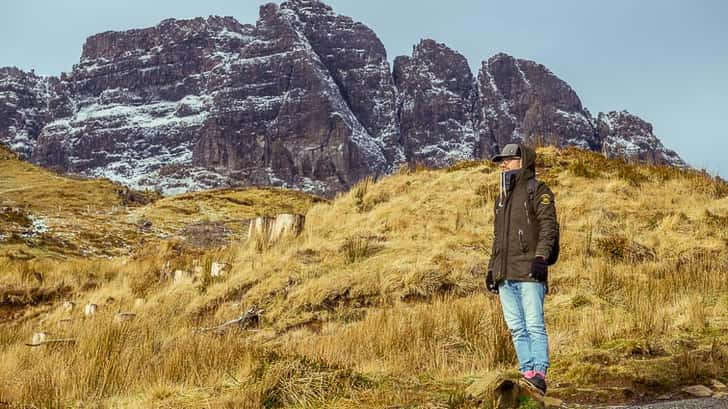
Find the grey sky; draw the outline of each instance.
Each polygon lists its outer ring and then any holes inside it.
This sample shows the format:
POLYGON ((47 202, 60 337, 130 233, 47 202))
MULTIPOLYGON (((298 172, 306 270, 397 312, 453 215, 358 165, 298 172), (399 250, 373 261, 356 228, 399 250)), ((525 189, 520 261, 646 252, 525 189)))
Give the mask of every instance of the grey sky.
MULTIPOLYGON (((575 0, 526 0, 515 2, 475 0, 428 1, 420 0, 327 0, 334 10, 366 24, 377 33, 386 47, 390 61, 397 55, 410 54, 413 46, 422 38, 432 38, 466 55, 475 74, 481 61, 500 51, 544 64, 573 87, 591 112, 627 109, 652 123, 656 134, 666 146, 675 150, 693 166, 728 177, 728 23, 728 2, 720 0, 613 0, 606 2, 575 0)), ((69 71, 79 59, 85 38, 99 32, 152 26, 168 17, 183 18, 212 15, 230 15, 244 23, 255 23, 261 1, 253 0, 116 0, 34 0, 8 1, 0 8, 0 66, 14 65, 40 74, 55 75, 69 71)))

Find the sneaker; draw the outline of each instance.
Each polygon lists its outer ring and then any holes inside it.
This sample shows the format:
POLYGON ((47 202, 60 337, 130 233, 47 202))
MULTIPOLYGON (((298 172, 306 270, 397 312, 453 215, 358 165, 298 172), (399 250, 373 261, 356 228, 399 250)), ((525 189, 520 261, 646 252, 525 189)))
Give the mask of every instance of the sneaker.
POLYGON ((531 377, 526 377, 522 378, 526 381, 526 385, 537 391, 542 394, 545 394, 547 388, 545 379, 540 373, 536 373, 531 377))

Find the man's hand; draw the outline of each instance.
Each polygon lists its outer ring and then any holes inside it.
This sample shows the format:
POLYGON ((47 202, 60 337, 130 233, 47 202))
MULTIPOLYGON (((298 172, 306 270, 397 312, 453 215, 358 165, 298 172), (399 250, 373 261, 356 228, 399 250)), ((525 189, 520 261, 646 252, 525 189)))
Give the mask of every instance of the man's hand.
POLYGON ((492 270, 488 270, 486 277, 486 286, 488 290, 489 291, 495 294, 498 294, 499 292, 498 288, 493 278, 493 272, 492 270))
POLYGON ((548 264, 544 256, 536 256, 532 264, 531 269, 529 275, 530 277, 535 279, 540 282, 544 282, 547 280, 548 272, 548 264))

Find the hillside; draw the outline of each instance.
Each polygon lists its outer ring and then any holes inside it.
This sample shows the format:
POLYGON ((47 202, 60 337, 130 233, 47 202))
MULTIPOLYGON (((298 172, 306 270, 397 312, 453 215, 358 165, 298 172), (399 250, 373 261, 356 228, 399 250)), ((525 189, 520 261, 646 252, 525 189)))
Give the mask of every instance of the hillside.
POLYGON ((302 193, 271 188, 243 188, 214 190, 163 198, 155 191, 135 191, 106 179, 77 178, 60 175, 18 159, 15 154, 0 145, 0 255, 12 259, 30 259, 38 257, 64 258, 71 256, 111 256, 128 255, 142 243, 154 243, 161 240, 176 239, 199 242, 196 234, 201 230, 211 231, 226 243, 246 237, 250 219, 259 216, 282 213, 303 214, 312 204, 324 199, 302 193))
MULTIPOLYGON (((483 292, 483 271, 490 249, 493 198, 497 193, 498 171, 486 162, 471 161, 443 169, 407 168, 376 181, 366 180, 329 202, 280 191, 249 208, 251 202, 224 190, 169 197, 132 208, 127 214, 173 230, 197 217, 223 223, 257 214, 297 211, 307 214, 303 234, 274 243, 239 240, 222 247, 194 248, 178 234, 133 247, 128 255, 110 258, 20 259, 6 255, 1 259, 0 330, 0 402, 52 407, 73 405, 83 407, 476 407, 463 392, 471 381, 489 369, 513 367, 514 356, 496 298, 483 292), (257 326, 223 332, 200 331, 241 315, 253 305, 264 310, 257 326), (75 338, 75 344, 33 348, 24 345, 41 329, 59 338, 75 338), (212 277, 208 270, 213 262, 228 262, 231 267, 223 276, 212 277), (170 280, 172 270, 194 271, 200 265, 202 273, 193 278, 170 280), (116 325, 113 316, 119 311, 136 312, 136 319, 116 325), (80 307, 89 301, 100 305, 98 314, 85 318, 80 307), (61 307, 67 298, 77 303, 70 312, 61 307)), ((552 353, 549 394, 571 403, 613 403, 643 401, 666 393, 678 398, 680 387, 728 377, 728 184, 699 172, 659 166, 638 166, 576 149, 541 148, 538 152, 538 176, 554 188, 562 233, 562 256, 552 271, 546 313, 552 353)), ((74 216, 98 231, 114 231, 115 215, 95 216, 87 221, 81 211, 74 216)), ((109 206, 117 200, 102 180, 89 191, 109 206)), ((27 193, 41 197, 50 184, 39 180, 27 193)), ((62 181, 79 190, 81 181, 62 181)), ((3 172, 1 181, 15 180, 3 172)))

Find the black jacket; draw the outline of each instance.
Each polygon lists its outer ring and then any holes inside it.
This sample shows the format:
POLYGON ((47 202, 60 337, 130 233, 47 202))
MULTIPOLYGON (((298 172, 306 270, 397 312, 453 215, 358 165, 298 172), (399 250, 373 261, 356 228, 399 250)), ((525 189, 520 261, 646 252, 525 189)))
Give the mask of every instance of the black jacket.
POLYGON ((493 245, 488 270, 493 272, 494 281, 497 283, 505 279, 519 281, 537 281, 529 276, 534 259, 538 255, 548 259, 558 233, 558 227, 553 193, 543 182, 537 181, 532 201, 530 201, 527 187, 529 180, 535 178, 535 152, 526 146, 520 145, 522 164, 522 169, 515 174, 508 190, 501 192, 495 203, 494 234, 493 245))

